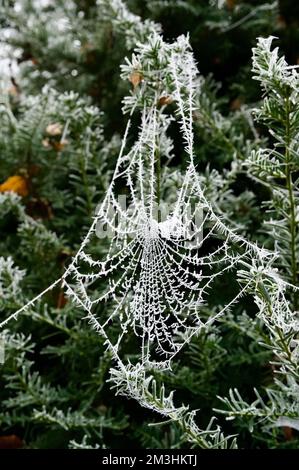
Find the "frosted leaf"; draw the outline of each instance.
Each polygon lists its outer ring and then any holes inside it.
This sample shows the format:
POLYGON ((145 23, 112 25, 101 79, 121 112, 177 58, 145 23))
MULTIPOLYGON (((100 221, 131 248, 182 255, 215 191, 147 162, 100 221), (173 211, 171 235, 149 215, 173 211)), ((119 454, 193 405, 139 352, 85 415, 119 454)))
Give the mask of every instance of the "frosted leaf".
POLYGON ((16 298, 20 295, 21 289, 20 284, 25 275, 25 271, 20 269, 16 266, 14 266, 14 262, 12 257, 5 258, 0 256, 0 298, 2 303, 3 300, 12 300, 16 298))

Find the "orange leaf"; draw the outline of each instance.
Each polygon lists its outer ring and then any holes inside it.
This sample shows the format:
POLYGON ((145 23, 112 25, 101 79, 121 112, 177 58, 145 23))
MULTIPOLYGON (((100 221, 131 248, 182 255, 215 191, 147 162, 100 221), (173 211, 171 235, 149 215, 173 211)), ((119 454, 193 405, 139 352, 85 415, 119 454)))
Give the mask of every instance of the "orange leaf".
POLYGON ((14 176, 9 177, 4 183, 0 185, 0 192, 7 192, 9 191, 14 192, 24 197, 28 195, 29 192, 28 187, 27 180, 23 177, 18 175, 14 175, 14 176))
POLYGON ((60 291, 58 296, 57 303, 57 308, 61 309, 62 308, 67 304, 68 300, 64 295, 64 292, 62 291, 60 291))
POLYGON ((286 441, 289 441, 293 439, 293 433, 292 428, 288 427, 289 426, 284 426, 283 428, 284 436, 286 441))
POLYGON ((35 198, 31 198, 31 199, 26 206, 26 213, 30 215, 31 217, 36 218, 47 219, 51 219, 53 218, 53 214, 52 209, 49 203, 46 199, 42 198, 39 199, 35 198))
POLYGON ((143 76, 140 72, 136 71, 135 71, 131 73, 129 77, 129 81, 133 84, 134 89, 139 85, 143 78, 143 76))
POLYGON ((243 102, 242 98, 238 97, 233 100, 232 101, 230 104, 230 109, 233 110, 239 110, 241 107, 243 103, 243 102))
POLYGON ((23 441, 17 436, 13 434, 12 435, 2 436, 0 436, 0 449, 15 449, 23 447, 23 441))
POLYGON ((173 100, 171 96, 161 96, 158 101, 158 105, 161 106, 170 104, 174 101, 173 100))
POLYGON ((51 144, 54 150, 58 152, 62 151, 67 144, 68 144, 68 141, 66 140, 62 140, 58 142, 55 141, 51 142, 51 144))
POLYGON ((233 10, 235 6, 236 0, 226 0, 226 5, 229 10, 233 10))

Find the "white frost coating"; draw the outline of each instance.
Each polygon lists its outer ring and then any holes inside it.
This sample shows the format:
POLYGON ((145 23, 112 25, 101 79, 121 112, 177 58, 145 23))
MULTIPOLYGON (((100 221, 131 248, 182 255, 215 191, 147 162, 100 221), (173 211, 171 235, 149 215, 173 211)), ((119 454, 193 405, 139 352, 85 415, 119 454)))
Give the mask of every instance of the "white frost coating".
POLYGON ((20 283, 25 275, 25 271, 22 270, 15 266, 12 257, 5 258, 2 256, 0 256, 0 299, 13 299, 19 296, 21 291, 20 283))
POLYGON ((136 41, 146 41, 147 39, 153 32, 160 33, 161 29, 160 25, 148 19, 142 20, 142 18, 128 10, 126 3, 121 0, 97 0, 96 3, 103 18, 109 20, 117 33, 123 32, 128 49, 135 47, 136 41))
POLYGON ((11 300, 19 296, 21 291, 20 284, 25 275, 25 271, 20 269, 16 266, 14 266, 14 262, 12 257, 5 258, 0 256, 0 299, 11 300))

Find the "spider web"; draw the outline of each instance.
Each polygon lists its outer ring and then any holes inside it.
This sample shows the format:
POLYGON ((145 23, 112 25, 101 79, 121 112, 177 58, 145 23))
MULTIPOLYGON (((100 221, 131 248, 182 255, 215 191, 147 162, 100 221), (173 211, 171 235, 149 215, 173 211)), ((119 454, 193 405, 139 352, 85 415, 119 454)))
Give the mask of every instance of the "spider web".
MULTIPOLYGON (((196 67, 186 38, 180 38, 171 46, 167 45, 168 62, 166 71, 157 70, 149 76, 151 81, 162 82, 165 72, 171 79, 173 100, 188 163, 181 187, 176 193, 176 201, 165 220, 160 220, 156 166, 158 141, 170 122, 169 116, 159 108, 159 91, 155 90, 140 110, 141 122, 137 140, 130 150, 126 151, 130 134, 131 120, 129 120, 118 160, 110 186, 84 242, 64 278, 64 284, 70 297, 87 312, 86 316, 95 329, 104 336, 115 357, 119 358, 119 350, 129 331, 133 332, 140 351, 139 362, 144 367, 169 367, 172 359, 189 340, 204 327, 215 320, 240 299, 248 285, 242 287, 224 308, 204 319, 200 315, 214 286, 229 270, 236 269, 242 263, 248 263, 253 256, 262 264, 272 255, 234 233, 215 213, 204 195, 194 163, 193 152, 193 121, 196 67), (89 252, 89 247, 93 246, 99 224, 105 225, 110 231, 111 238, 107 254, 100 261, 89 252), (97 313, 99 304, 112 300, 113 310, 104 321, 97 313), (122 207, 119 201, 119 186, 125 192, 130 208, 122 207), (108 333, 111 323, 118 323, 119 334, 116 340, 108 333), (108 287, 99 295, 99 286, 104 284, 108 287)), ((148 51, 145 47, 139 54, 138 63, 145 68, 143 63, 148 51)), ((136 100, 131 109, 132 118, 140 101, 136 100)), ((156 37, 153 41, 163 50, 164 43, 156 37)))
POLYGON ((47 291, 62 281, 70 298, 86 312, 86 317, 92 325, 105 339, 116 360, 122 365, 120 355, 123 343, 131 332, 135 338, 139 364, 145 368, 170 368, 171 361, 192 336, 224 314, 246 292, 250 281, 241 286, 228 303, 216 312, 212 309, 208 317, 201 314, 215 288, 221 288, 221 281, 228 271, 251 265, 253 257, 257 265, 269 264, 273 258, 273 254, 244 239, 229 228, 220 216, 216 214, 204 194, 194 162, 194 150, 193 119, 197 70, 190 47, 188 39, 182 36, 172 44, 166 44, 159 35, 154 35, 147 45, 140 45, 137 54, 123 71, 142 68, 142 79, 139 87, 125 102, 125 110, 130 109, 130 114, 118 159, 110 185, 87 234, 78 251, 63 276, 33 300, 0 324, 1 327, 30 306, 47 291), (161 96, 168 100, 170 96, 187 158, 187 164, 181 187, 177 191, 175 202, 164 221, 160 219, 161 183, 156 169, 161 140, 166 139, 166 132, 173 119, 168 113, 166 104, 161 106, 161 96), (94 247, 104 243, 98 236, 99 227, 105 227, 110 236, 106 254, 100 258, 94 247), (135 142, 130 148, 132 121, 139 115, 139 132, 135 142), (157 52, 159 66, 155 69, 151 68, 150 53, 154 48, 157 52), (111 305, 108 316, 100 315, 103 302, 111 305), (124 207, 120 200, 120 194, 125 194, 130 206, 124 207), (111 325, 117 325, 118 335, 111 331, 111 325))

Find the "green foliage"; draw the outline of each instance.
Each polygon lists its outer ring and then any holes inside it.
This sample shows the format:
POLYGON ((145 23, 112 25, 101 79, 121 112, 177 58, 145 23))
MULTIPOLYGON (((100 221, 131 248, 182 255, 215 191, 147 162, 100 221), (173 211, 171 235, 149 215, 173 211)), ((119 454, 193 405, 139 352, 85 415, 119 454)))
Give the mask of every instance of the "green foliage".
MULTIPOLYGON (((277 252, 276 269, 285 280, 297 284, 298 268, 298 74, 277 51, 271 50, 271 39, 255 41, 257 36, 277 35, 290 64, 297 61, 298 29, 289 11, 296 7, 294 1, 269 2, 245 1, 128 1, 126 7, 118 0, 45 2, 44 6, 25 0, 21 9, 12 6, 21 2, 5 2, 0 19, 14 33, 1 33, 0 41, 9 44, 11 55, 19 64, 20 71, 1 84, 0 109, 0 184, 14 174, 25 178, 29 193, 25 197, 11 192, 0 192, 0 316, 5 318, 60 276, 78 247, 109 181, 121 143, 119 136, 125 126, 120 112, 121 99, 133 84, 119 80, 119 66, 139 41, 146 40, 152 28, 163 31, 167 39, 188 31, 201 73, 196 91, 197 110, 194 117, 196 163, 206 195, 219 215, 240 233, 277 252), (250 59, 253 45, 254 62, 252 79, 250 59), (256 82, 262 85, 262 96, 256 82)), ((131 396, 141 393, 145 409, 115 394, 110 390, 109 372, 113 364, 102 340, 82 317, 80 309, 70 303, 59 285, 2 334, 5 341, 5 363, 0 366, 1 391, 0 434, 18 434, 28 448, 154 447, 159 448, 214 447, 235 447, 235 439, 225 437, 238 435, 238 447, 298 447, 298 326, 296 317, 297 291, 289 293, 290 309, 281 317, 279 307, 282 293, 274 290, 271 281, 272 272, 265 282, 252 272, 252 295, 247 295, 218 322, 196 336, 178 357, 171 373, 162 371, 149 378, 146 389, 131 389, 131 396), (158 412, 167 409, 163 423, 156 423, 157 416, 147 409, 149 402, 158 412), (282 432, 286 427, 292 429, 290 441, 282 432), (217 423, 211 418, 217 409, 217 423), (174 396, 168 390, 178 390, 174 396)), ((175 145, 166 159, 170 165, 165 171, 165 200, 173 198, 173 188, 179 186, 185 157, 172 129, 175 145)), ((202 314, 207 316, 225 304, 235 286, 232 274, 228 273, 202 314)), ((127 388, 131 383, 122 371, 114 370, 114 376, 127 388)), ((128 337, 125 345, 128 356, 134 358, 134 340, 128 337)), ((95 253, 106 251, 104 240, 92 246, 95 253)), ((103 305, 96 314, 109 317, 109 306, 103 305)))

